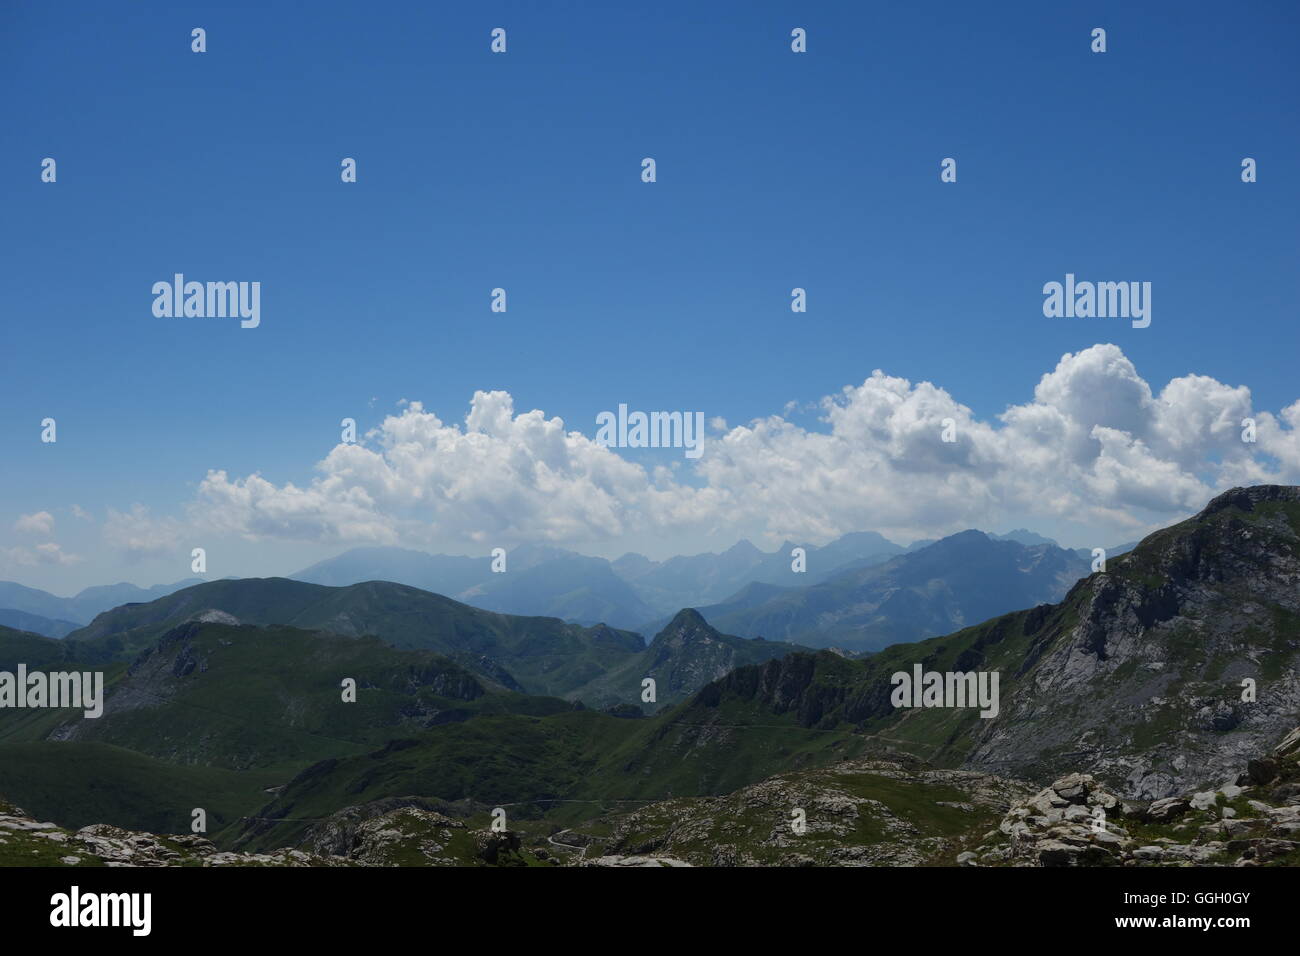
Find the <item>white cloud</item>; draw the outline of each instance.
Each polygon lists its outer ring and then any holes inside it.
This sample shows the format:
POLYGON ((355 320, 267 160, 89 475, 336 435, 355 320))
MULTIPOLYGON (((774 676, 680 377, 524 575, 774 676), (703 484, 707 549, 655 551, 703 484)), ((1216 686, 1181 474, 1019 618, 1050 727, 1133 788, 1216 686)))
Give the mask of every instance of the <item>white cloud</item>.
POLYGON ((29 515, 21 515, 13 527, 15 532, 49 537, 53 532, 55 518, 49 511, 40 511, 29 515))
MULTIPOLYGON (((337 445, 317 467, 319 475, 303 487, 209 471, 189 512, 200 529, 246 536, 337 543, 401 543, 416 546, 544 541, 577 546, 653 534, 666 541, 707 532, 724 540, 755 528, 775 539, 823 540, 848 531, 871 529, 905 540, 1009 522, 1060 521, 1096 526, 1101 534, 1126 532, 1183 517, 1232 484, 1300 481, 1300 400, 1276 415, 1253 409, 1249 390, 1195 374, 1176 378, 1156 393, 1116 345, 1099 345, 1064 357, 1035 386, 1031 400, 985 421, 939 386, 874 373, 863 382, 821 400, 821 429, 813 430, 774 415, 708 437, 702 459, 685 469, 678 458, 644 468, 537 410, 516 414, 508 392, 476 392, 463 425, 445 423, 418 402, 404 402, 358 445, 337 445), (1249 416, 1258 422, 1258 443, 1241 442, 1241 420, 1249 416), (955 421, 957 442, 941 442, 942 421, 955 421)), ((152 519, 135 514, 130 524, 151 526, 152 519)))
POLYGON ((674 486, 666 476, 652 481, 646 471, 577 432, 566 432, 562 421, 534 411, 516 415, 507 392, 476 392, 464 425, 448 425, 413 401, 366 436, 369 445, 339 444, 317 467, 322 474, 305 487, 277 486, 256 474, 233 480, 223 471, 211 471, 202 482, 192 514, 197 522, 220 532, 326 541, 411 542, 453 539, 463 541, 509 540, 574 541, 614 537, 647 520, 672 520, 675 509, 695 496, 690 490, 674 486))
POLYGON ((84 559, 80 556, 62 551, 61 546, 53 542, 46 542, 37 545, 33 548, 19 547, 10 548, 2 552, 6 564, 19 567, 32 567, 40 565, 49 565, 68 566, 78 563, 84 559))
POLYGON ((144 505, 137 503, 127 512, 121 512, 109 507, 102 531, 104 542, 112 549, 121 553, 129 562, 179 553, 186 528, 182 522, 172 517, 154 518, 144 505))

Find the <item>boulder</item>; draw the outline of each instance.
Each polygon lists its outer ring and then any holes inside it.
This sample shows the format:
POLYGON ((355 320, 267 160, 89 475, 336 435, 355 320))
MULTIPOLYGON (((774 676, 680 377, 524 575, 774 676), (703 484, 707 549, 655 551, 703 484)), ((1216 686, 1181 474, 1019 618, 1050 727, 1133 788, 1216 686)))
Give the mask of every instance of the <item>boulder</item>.
POLYGON ((1154 801, 1148 806, 1147 815, 1150 820, 1160 823, 1167 822, 1187 812, 1190 808, 1189 801, 1183 797, 1171 797, 1154 801))

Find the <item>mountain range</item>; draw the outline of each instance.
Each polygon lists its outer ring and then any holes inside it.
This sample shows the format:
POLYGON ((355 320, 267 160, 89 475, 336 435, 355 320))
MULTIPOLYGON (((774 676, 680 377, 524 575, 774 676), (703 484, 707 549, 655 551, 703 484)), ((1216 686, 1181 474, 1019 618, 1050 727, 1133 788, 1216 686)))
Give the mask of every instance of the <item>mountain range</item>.
POLYGON ((524 547, 508 553, 506 573, 492 573, 490 558, 451 557, 393 548, 355 549, 292 575, 293 579, 338 587, 373 580, 389 581, 449 595, 466 604, 503 613, 557 617, 588 626, 600 623, 653 636, 667 626, 679 608, 695 607, 721 631, 813 646, 871 650, 890 642, 933 635, 1021 605, 1059 598, 1073 581, 1088 572, 1088 562, 1052 544, 1025 545, 1009 538, 1002 544, 974 531, 905 549, 872 532, 849 534, 823 547, 804 546, 806 570, 793 571, 792 542, 769 554, 744 541, 723 552, 675 557, 659 563, 631 553, 611 562, 549 547, 524 547), (888 574, 870 574, 875 567, 888 568, 888 574), (990 559, 996 567, 977 567, 990 559))
MULTIPOLYGON (((341 845, 321 832, 406 810, 480 827, 493 807, 507 806, 517 840, 636 858, 665 849, 691 862, 928 862, 965 844, 982 860, 1020 860, 1016 853, 977 835, 1033 818, 1034 865, 1102 858, 1065 849, 1079 836, 1047 810, 1125 800, 1126 860, 1147 848, 1133 841, 1194 788, 1209 786, 1219 804, 1272 819, 1240 831, 1248 842, 1235 852, 1289 859, 1290 779, 1267 754, 1300 723, 1300 487, 1260 486, 1233 490, 1070 584, 1080 557, 1044 542, 1029 544, 968 532, 797 588, 749 583, 768 602, 796 594, 789 632, 818 636, 815 597, 832 588, 845 612, 837 638, 861 634, 865 657, 735 635, 722 615, 682 608, 649 643, 628 630, 488 611, 408 586, 378 582, 332 587, 279 578, 211 582, 108 611, 61 640, 0 627, 0 668, 101 669, 108 699, 98 721, 73 710, 0 710, 0 795, 64 827, 107 823, 165 833, 187 829, 191 807, 206 807, 217 847, 256 852, 341 845), (914 673, 998 675, 1000 702, 990 718, 971 706, 899 706, 895 678, 914 673), (816 809, 821 845, 800 850, 774 829, 789 817, 788 792, 816 809), (888 619, 895 628, 957 627, 920 640, 872 647, 900 633, 881 631, 888 619), (1252 806, 1228 783, 1244 775, 1269 787, 1252 806), (1036 799, 1045 807, 1009 821, 1000 815, 1036 799), (641 697, 647 676, 656 683, 656 701, 641 697), (1037 600, 1043 588, 1064 591, 1055 600, 1037 600), (768 847, 737 843, 743 831, 768 847), (909 610, 882 619, 880 608, 909 610)), ((1211 842, 1177 852, 1216 859, 1211 842)))
POLYGON ((980 531, 965 531, 879 564, 861 565, 833 573, 821 582, 798 588, 779 588, 755 582, 721 604, 700 607, 701 614, 718 628, 746 637, 762 636, 820 647, 837 646, 856 651, 876 651, 888 645, 948 633, 1010 609, 1059 600, 1077 580, 1089 573, 1089 562, 1051 544, 1024 545, 1014 540, 994 540, 980 531))
MULTIPOLYGON (((440 555, 394 547, 357 547, 288 576, 292 579, 337 588, 376 580, 396 583, 447 596, 475 607, 515 615, 556 617, 582 625, 604 624, 653 636, 682 608, 751 603, 756 594, 773 595, 776 588, 804 588, 929 547, 934 541, 920 541, 905 549, 874 532, 849 533, 823 546, 803 545, 802 570, 793 569, 796 544, 787 542, 774 552, 764 552, 744 540, 723 552, 673 557, 660 563, 630 552, 614 561, 547 546, 521 546, 507 554, 506 573, 493 573, 492 558, 440 555)), ((53 637, 64 637, 102 612, 127 603, 146 603, 203 580, 196 578, 146 589, 127 584, 88 588, 68 599, 10 582, 0 582, 0 624, 53 637)), ((1028 545, 1056 543, 1022 529, 1002 537, 1028 545)), ((913 636, 939 632, 903 628, 903 633, 913 636)), ((812 643, 822 646, 811 632, 812 643)))
POLYGON ((906 550, 871 531, 846 535, 822 547, 804 545, 808 571, 792 571, 792 542, 769 554, 744 540, 723 552, 674 557, 660 563, 630 552, 612 562, 553 547, 522 546, 507 553, 505 573, 493 573, 491 558, 439 555, 391 547, 356 548, 290 575, 293 579, 337 587, 373 580, 391 581, 446 595, 475 606, 504 613, 561 617, 582 624, 604 623, 626 629, 657 631, 679 609, 723 599, 751 582, 792 585, 818 581, 846 566, 879 562, 906 550))

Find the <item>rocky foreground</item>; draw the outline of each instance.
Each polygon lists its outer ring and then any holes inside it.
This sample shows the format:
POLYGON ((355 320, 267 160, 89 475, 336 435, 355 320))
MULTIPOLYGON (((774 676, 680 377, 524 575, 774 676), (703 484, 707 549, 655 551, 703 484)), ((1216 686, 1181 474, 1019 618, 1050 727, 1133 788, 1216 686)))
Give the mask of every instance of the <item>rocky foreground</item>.
POLYGON ((0 866, 138 866, 149 867, 186 866, 215 867, 244 866, 298 867, 319 866, 447 866, 536 865, 543 860, 521 849, 517 833, 476 830, 436 812, 406 806, 361 821, 343 831, 336 826, 332 835, 346 834, 344 844, 332 846, 333 853, 314 846, 306 850, 284 848, 267 853, 223 852, 207 839, 197 835, 155 835, 98 823, 73 831, 33 819, 21 809, 0 800, 0 866))
POLYGON ((1298 727, 1268 756, 1249 762, 1247 770, 1234 780, 1215 788, 1148 802, 1126 801, 1109 792, 1090 775, 1069 774, 1010 810, 975 850, 962 852, 957 861, 966 865, 1149 865, 1172 866, 1203 865, 1257 866, 1262 865, 1300 865, 1300 731, 1298 727))
MULTIPOLYGON (((608 823, 609 836, 591 838, 587 857, 664 857, 702 866, 917 866, 950 863, 966 835, 994 825, 1008 806, 1034 792, 1029 785, 975 772, 931 769, 910 758, 896 754, 892 759, 848 759, 827 768, 778 775, 725 796, 662 801, 597 825, 608 823)), ((565 836, 570 843, 582 838, 582 827, 565 836)))
POLYGON ((1071 773, 1040 790, 1021 782, 969 771, 934 770, 898 753, 883 759, 845 760, 829 768, 781 775, 723 797, 666 801, 565 832, 565 844, 580 844, 583 857, 629 865, 639 859, 679 859, 693 865, 974 866, 1216 866, 1300 865, 1300 731, 1297 727, 1268 755, 1249 761, 1241 775, 1218 786, 1149 802, 1118 797, 1089 774, 1071 773), (794 811, 803 811, 803 832, 793 826, 794 811))
POLYGON ((1124 799, 1088 774, 1070 773, 1038 791, 1027 783, 971 771, 933 769, 904 754, 844 760, 834 766, 782 774, 724 796, 668 800, 560 830, 539 821, 526 822, 525 831, 476 829, 417 798, 392 799, 346 809, 312 828, 299 846, 262 853, 230 852, 197 835, 163 836, 99 824, 73 831, 35 818, 0 800, 0 866, 536 866, 567 865, 610 867, 750 866, 1231 866, 1300 865, 1300 731, 1297 727, 1269 754, 1250 761, 1239 776, 1218 786, 1149 802, 1124 799))

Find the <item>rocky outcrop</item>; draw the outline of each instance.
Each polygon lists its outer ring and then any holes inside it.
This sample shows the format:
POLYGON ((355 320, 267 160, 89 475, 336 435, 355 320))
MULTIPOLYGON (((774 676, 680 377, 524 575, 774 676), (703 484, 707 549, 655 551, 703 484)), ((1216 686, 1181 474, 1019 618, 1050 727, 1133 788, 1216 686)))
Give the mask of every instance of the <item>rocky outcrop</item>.
POLYGON ((0 865, 147 867, 185 866, 283 866, 287 867, 349 865, 349 860, 322 858, 298 850, 284 849, 262 854, 223 853, 206 838, 198 835, 159 835, 129 830, 105 824, 94 824, 72 831, 48 822, 38 822, 21 809, 0 800, 0 865))
POLYGON ((33 819, 21 809, 0 800, 0 865, 151 867, 186 866, 220 867, 237 866, 313 867, 356 866, 522 866, 540 861, 522 848, 520 836, 512 831, 473 830, 460 821, 434 811, 408 805, 380 812, 341 813, 314 832, 304 849, 285 848, 263 853, 222 851, 205 837, 197 835, 157 835, 104 824, 90 825, 75 831, 33 819))
POLYGON ((1269 755, 1250 761, 1249 769, 1232 782, 1213 788, 1148 802, 1125 801, 1087 774, 1069 774, 1007 812, 996 830, 987 834, 977 849, 963 853, 956 861, 962 865, 1098 866, 1300 865, 1300 731, 1297 727, 1269 755))
POLYGON ((697 866, 912 866, 941 862, 958 849, 962 833, 989 828, 1013 802, 1033 792, 1030 786, 974 772, 933 769, 903 755, 883 753, 880 757, 848 759, 826 768, 782 774, 722 797, 674 799, 657 803, 601 822, 600 830, 613 829, 609 837, 567 832, 565 842, 583 841, 588 863, 611 858, 654 861, 668 858, 697 866))
POLYGON ((1258 486, 1232 490, 1214 499, 1198 516, 1149 536, 1135 549, 1078 584, 1063 604, 1048 610, 1040 630, 1023 629, 1033 639, 1015 674, 1004 673, 1002 714, 983 727, 963 765, 1005 775, 1043 779, 1076 767, 1117 783, 1119 793, 1152 800, 1181 793, 1203 780, 1226 779, 1293 725, 1300 710, 1300 487, 1258 486))

